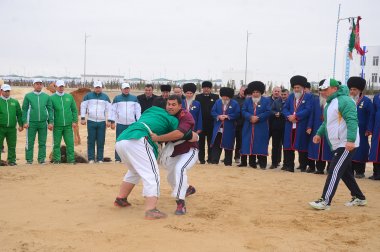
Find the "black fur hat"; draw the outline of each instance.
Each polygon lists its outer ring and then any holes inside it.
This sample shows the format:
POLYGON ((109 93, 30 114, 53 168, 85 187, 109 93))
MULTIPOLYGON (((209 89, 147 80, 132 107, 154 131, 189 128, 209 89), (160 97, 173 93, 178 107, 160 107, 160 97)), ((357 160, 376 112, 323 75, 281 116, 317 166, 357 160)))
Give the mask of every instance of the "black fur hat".
POLYGON ((306 77, 299 75, 295 75, 297 76, 293 76, 290 80, 290 83, 292 88, 296 85, 301 85, 302 87, 306 87, 307 79, 306 77))
POLYGON ((362 91, 365 89, 366 84, 366 80, 360 77, 354 76, 352 77, 350 77, 347 82, 347 85, 349 89, 354 88, 356 88, 362 91))
POLYGON ((172 91, 171 90, 171 85, 161 85, 160 88, 161 92, 167 91, 168 92, 172 91))
POLYGON ((213 88, 212 87, 212 82, 208 81, 203 81, 202 84, 202 88, 205 87, 213 88))
POLYGON ((247 88, 248 90, 248 94, 252 94, 254 90, 255 91, 259 91, 262 95, 265 91, 265 84, 263 82, 259 81, 254 81, 250 83, 249 83, 247 88))
POLYGON ((189 92, 189 91, 193 93, 197 92, 196 91, 196 85, 193 83, 187 83, 185 84, 184 84, 182 88, 184 93, 189 92))
POLYGON ((227 87, 222 87, 220 90, 220 96, 223 97, 221 96, 226 96, 230 98, 232 98, 234 95, 234 89, 227 87))

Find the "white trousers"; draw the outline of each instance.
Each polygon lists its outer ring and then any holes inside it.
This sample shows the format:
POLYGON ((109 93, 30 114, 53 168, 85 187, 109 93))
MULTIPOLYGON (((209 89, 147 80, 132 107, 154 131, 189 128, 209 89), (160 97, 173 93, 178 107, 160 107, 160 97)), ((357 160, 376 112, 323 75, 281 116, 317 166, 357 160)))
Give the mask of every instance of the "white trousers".
POLYGON ((168 182, 173 190, 172 192, 172 196, 178 199, 185 199, 186 191, 189 185, 188 184, 187 170, 188 170, 197 162, 198 158, 198 149, 192 148, 188 152, 175 157, 171 157, 168 159, 167 166, 165 167, 168 171, 167 178, 168 182))
POLYGON ((118 141, 115 146, 115 148, 122 161, 128 167, 128 171, 124 177, 123 181, 134 184, 138 184, 138 183, 142 178, 143 186, 143 197, 158 197, 160 190, 160 178, 158 166, 152 147, 144 137, 140 139, 134 139, 118 141))

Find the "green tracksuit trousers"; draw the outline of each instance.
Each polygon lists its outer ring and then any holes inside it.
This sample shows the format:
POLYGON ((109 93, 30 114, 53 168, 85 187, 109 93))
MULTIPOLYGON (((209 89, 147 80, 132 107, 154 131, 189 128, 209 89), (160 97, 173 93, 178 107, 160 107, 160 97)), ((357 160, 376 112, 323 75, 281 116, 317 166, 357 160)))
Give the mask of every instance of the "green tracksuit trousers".
MULTIPOLYGON (((5 139, 6 139, 8 148, 8 157, 7 159, 8 163, 15 163, 16 161, 16 148, 17 134, 17 130, 14 126, 13 128, 9 127, 4 127, 0 126, 0 146, 3 146, 4 140, 5 139)), ((1 151, 0 153, 0 159, 1 157, 1 151)))
POLYGON ((38 157, 37 159, 39 163, 41 163, 45 161, 46 155, 46 150, 47 128, 47 122, 45 121, 43 122, 29 122, 29 127, 26 131, 26 142, 25 151, 26 161, 29 162, 33 162, 34 146, 36 135, 38 132, 38 157))
POLYGON ((53 161, 56 162, 60 162, 61 160, 61 155, 60 146, 62 138, 63 137, 66 147, 67 164, 68 163, 73 163, 75 162, 74 151, 74 141, 73 130, 71 125, 67 125, 69 126, 54 126, 53 131, 53 161))

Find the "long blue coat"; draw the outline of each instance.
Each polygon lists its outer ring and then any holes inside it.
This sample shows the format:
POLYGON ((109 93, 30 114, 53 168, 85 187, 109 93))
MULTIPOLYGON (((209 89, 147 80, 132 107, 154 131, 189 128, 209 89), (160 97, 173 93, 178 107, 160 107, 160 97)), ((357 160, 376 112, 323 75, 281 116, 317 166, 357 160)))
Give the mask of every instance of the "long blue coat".
POLYGON ((371 100, 367 96, 363 96, 358 100, 357 105, 357 110, 359 127, 360 143, 359 147, 356 150, 352 158, 352 161, 357 162, 364 163, 368 161, 369 147, 369 143, 368 136, 365 136, 365 132, 370 130, 370 116, 372 112, 373 108, 373 105, 371 100))
POLYGON ((331 149, 326 140, 325 136, 321 138, 321 142, 317 144, 313 143, 312 139, 316 134, 317 131, 323 122, 324 119, 323 116, 324 107, 320 105, 319 97, 314 95, 313 100, 312 112, 309 118, 307 128, 313 129, 310 135, 310 139, 308 149, 308 158, 313 160, 322 161, 331 161, 332 155, 331 149), (322 149, 320 148, 322 144, 322 149))
POLYGON ((378 94, 374 97, 373 102, 373 107, 371 115, 370 125, 369 129, 372 133, 371 143, 371 147, 369 157, 369 161, 372 162, 376 163, 380 163, 380 148, 379 144, 380 140, 380 94, 378 94))
POLYGON ((243 105, 242 110, 242 114, 244 121, 242 132, 242 138, 241 155, 268 155, 269 133, 269 125, 268 121, 271 114, 271 103, 270 98, 262 97, 256 107, 256 112, 254 106, 252 99, 246 99, 243 105), (253 125, 250 121, 251 116, 255 116, 254 115, 259 116, 259 121, 253 125))
POLYGON ((223 130, 221 142, 221 148, 232 150, 234 149, 235 130, 236 126, 236 121, 240 116, 240 107, 237 101, 231 99, 227 107, 226 111, 223 111, 222 99, 218 99, 215 103, 211 110, 211 114, 214 119, 214 125, 211 146, 213 146, 215 140, 221 126, 223 125, 223 130), (218 115, 224 115, 229 115, 229 119, 225 119, 224 121, 217 120, 218 115))
POLYGON ((309 135, 306 133, 308 120, 312 110, 312 95, 308 93, 304 93, 300 100, 298 104, 295 109, 295 100, 294 93, 291 93, 285 104, 282 112, 286 118, 284 136, 284 140, 283 144, 284 146, 284 150, 295 150, 303 152, 308 152, 309 135), (295 135, 294 144, 292 144, 292 131, 293 123, 287 120, 287 116, 295 114, 297 118, 296 129, 295 135))
MULTIPOLYGON (((191 114, 193 117, 195 122, 194 131, 202 130, 202 114, 201 105, 199 101, 195 100, 193 100, 192 104, 191 104, 189 109, 191 114)), ((182 108, 186 110, 187 108, 186 99, 183 99, 182 102, 182 108)))

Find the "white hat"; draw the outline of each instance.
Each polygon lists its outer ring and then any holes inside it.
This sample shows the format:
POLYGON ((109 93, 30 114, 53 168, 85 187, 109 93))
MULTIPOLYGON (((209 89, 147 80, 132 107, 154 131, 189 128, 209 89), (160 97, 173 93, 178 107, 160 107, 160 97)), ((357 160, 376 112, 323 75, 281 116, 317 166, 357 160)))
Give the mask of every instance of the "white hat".
POLYGON ((65 86, 65 84, 63 80, 57 80, 56 83, 57 88, 58 87, 63 86, 65 86))
POLYGON ((102 87, 102 82, 100 81, 94 81, 93 87, 95 88, 98 87, 102 87))
POLYGON ((5 91, 10 91, 11 90, 11 86, 7 84, 3 84, 1 87, 2 90, 5 91))
POLYGON ((122 87, 121 85, 122 89, 129 88, 130 88, 130 84, 128 83, 124 83, 126 82, 122 83, 122 87))
POLYGON ((34 79, 33 81, 33 85, 36 83, 42 83, 42 80, 40 79, 34 79))

